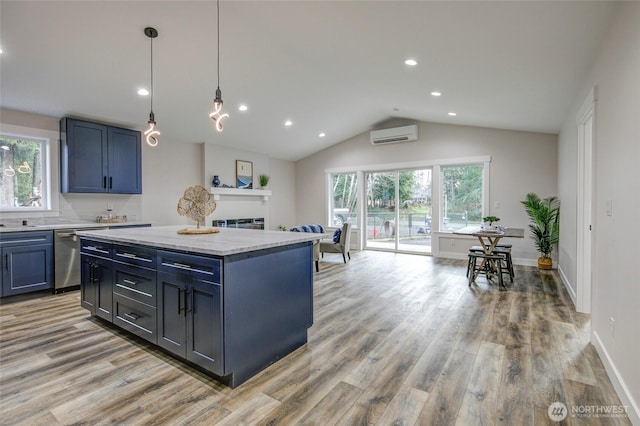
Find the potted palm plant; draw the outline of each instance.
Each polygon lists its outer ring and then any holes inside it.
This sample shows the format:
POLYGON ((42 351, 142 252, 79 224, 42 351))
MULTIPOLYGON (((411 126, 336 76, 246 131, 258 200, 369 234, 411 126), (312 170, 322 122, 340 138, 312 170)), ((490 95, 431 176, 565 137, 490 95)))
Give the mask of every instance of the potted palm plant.
POLYGON ((551 255, 554 245, 558 243, 559 239, 559 225, 560 203, 559 199, 555 196, 542 199, 534 193, 528 193, 525 200, 521 201, 531 221, 529 227, 532 233, 532 238, 538 251, 542 255, 538 259, 538 269, 551 269, 552 265, 552 260, 551 255))

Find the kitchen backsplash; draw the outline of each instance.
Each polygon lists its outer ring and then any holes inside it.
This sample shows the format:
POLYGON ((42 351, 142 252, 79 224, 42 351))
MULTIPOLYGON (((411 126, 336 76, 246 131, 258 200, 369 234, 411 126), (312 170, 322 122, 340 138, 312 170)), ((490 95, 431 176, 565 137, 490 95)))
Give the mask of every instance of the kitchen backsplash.
POLYGON ((117 216, 127 216, 128 221, 142 220, 141 215, 141 205, 142 197, 138 195, 91 194, 76 194, 66 193, 59 196, 60 216, 85 220, 95 220, 97 216, 106 216, 108 207, 112 209, 112 215, 117 216))

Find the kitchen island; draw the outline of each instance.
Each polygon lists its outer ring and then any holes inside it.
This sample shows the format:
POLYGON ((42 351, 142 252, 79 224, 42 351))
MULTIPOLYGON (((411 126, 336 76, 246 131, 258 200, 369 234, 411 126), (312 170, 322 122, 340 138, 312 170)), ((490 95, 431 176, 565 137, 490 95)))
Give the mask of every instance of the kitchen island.
POLYGON ((155 344, 182 360, 203 370, 231 387, 236 387, 264 368, 307 342, 307 329, 313 324, 313 267, 312 242, 324 235, 287 232, 221 228, 219 233, 191 235, 176 234, 180 226, 78 232, 81 237, 82 271, 81 304, 94 315, 155 344))

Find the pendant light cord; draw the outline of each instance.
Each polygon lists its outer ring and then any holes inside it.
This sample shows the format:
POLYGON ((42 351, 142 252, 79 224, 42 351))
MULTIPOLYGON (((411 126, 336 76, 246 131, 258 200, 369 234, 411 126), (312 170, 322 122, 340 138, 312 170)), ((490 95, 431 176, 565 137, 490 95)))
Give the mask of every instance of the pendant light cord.
POLYGON ((217 0, 217 85, 219 89, 220 83, 219 85, 220 79, 220 25, 219 0, 217 0))
POLYGON ((154 94, 153 65, 153 37, 150 37, 151 42, 151 46, 150 53, 151 51, 150 70, 151 90, 150 102, 151 110, 151 114, 153 114, 153 98, 154 94))

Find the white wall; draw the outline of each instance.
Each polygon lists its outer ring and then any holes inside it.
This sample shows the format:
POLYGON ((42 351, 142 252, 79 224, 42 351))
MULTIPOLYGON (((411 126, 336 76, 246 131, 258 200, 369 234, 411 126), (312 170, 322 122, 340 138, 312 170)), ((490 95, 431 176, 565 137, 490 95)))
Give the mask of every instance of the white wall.
POLYGON ((178 201, 188 187, 200 184, 209 189, 214 174, 218 174, 223 183, 235 186, 235 159, 245 160, 254 162, 254 180, 263 172, 272 176, 268 187, 274 192, 268 203, 257 197, 231 197, 218 200, 216 210, 207 220, 208 225, 215 218, 267 217, 273 225, 266 227, 274 229, 280 224, 291 224, 295 215, 294 190, 294 162, 271 159, 264 155, 201 143, 190 143, 162 138, 158 147, 152 148, 143 143, 142 152, 142 175, 143 193, 139 195, 105 194, 61 194, 59 179, 59 118, 2 108, 0 112, 0 130, 14 134, 21 134, 49 138, 51 142, 51 193, 53 208, 51 212, 25 213, 3 213, 2 218, 59 217, 88 220, 95 220, 96 216, 106 214, 107 204, 113 205, 113 214, 127 216, 128 220, 150 222, 154 225, 170 225, 191 224, 187 218, 179 215, 176 210, 178 201))
MULTIPOLYGON (((325 170, 333 168, 350 168, 369 169, 386 164, 401 163, 432 162, 444 160, 487 156, 491 156, 490 175, 489 213, 498 216, 504 226, 527 228, 528 220, 520 202, 528 192, 535 192, 543 197, 556 195, 557 165, 557 135, 430 123, 419 123, 419 141, 379 146, 370 145, 368 132, 362 134, 296 162, 296 223, 327 223, 327 203, 325 197, 325 170), (496 202, 501 206, 497 209, 496 202)), ((521 263, 535 264, 538 256, 527 232, 524 240, 510 240, 514 245, 514 258, 521 263)), ((440 256, 455 256, 466 251, 475 241, 467 239, 467 243, 456 245, 455 250, 448 248, 439 252, 440 256)), ((434 237, 434 245, 439 240, 434 237)))
POLYGON ((213 175, 218 175, 222 184, 236 186, 236 160, 251 161, 253 166, 254 189, 260 189, 259 174, 265 174, 271 177, 267 188, 272 191, 272 195, 267 202, 258 196, 230 196, 222 195, 217 204, 216 211, 207 220, 209 224, 212 219, 244 218, 265 217, 265 229, 276 229, 279 224, 286 225, 291 222, 295 214, 294 190, 294 162, 272 159, 265 155, 206 143, 202 147, 203 168, 202 179, 202 184, 208 188, 212 186, 213 175))
POLYGON ((640 288, 639 284, 640 267, 637 237, 637 227, 640 207, 640 2, 622 2, 618 16, 587 79, 583 83, 564 124, 559 140, 559 189, 561 198, 571 200, 570 206, 563 205, 560 246, 560 266, 569 285, 574 289, 577 253, 575 224, 576 218, 577 167, 576 162, 577 144, 576 113, 592 87, 598 86, 598 99, 596 104, 595 163, 594 271, 592 287, 592 310, 591 323, 592 339, 624 404, 630 406, 629 414, 634 424, 640 424, 640 288), (606 214, 606 200, 611 200, 613 208, 611 217, 606 214), (615 318, 615 331, 610 330, 610 317, 615 318))

